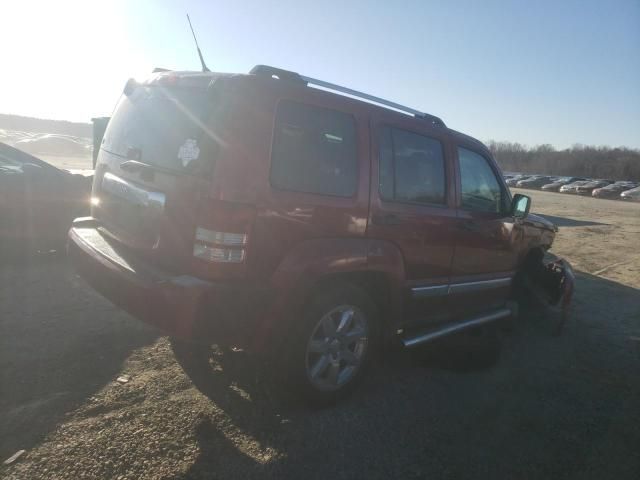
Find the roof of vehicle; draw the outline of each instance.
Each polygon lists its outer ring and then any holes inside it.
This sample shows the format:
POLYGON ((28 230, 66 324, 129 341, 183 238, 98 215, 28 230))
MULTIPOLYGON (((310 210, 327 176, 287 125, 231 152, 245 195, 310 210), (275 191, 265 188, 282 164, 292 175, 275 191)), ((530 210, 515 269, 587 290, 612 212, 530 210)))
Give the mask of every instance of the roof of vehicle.
POLYGON ((450 135, 459 140, 476 146, 488 152, 488 148, 479 140, 468 135, 449 128, 445 124, 439 117, 378 97, 324 81, 301 75, 295 72, 264 65, 257 65, 247 74, 240 74, 213 72, 176 71, 161 69, 154 70, 153 76, 146 80, 144 84, 165 84, 170 85, 178 79, 181 85, 186 81, 186 85, 207 87, 215 79, 224 77, 228 78, 241 77, 259 77, 287 82, 293 86, 305 88, 311 85, 320 87, 316 89, 327 94, 342 97, 348 100, 364 103, 373 108, 396 112, 399 114, 412 116, 419 119, 423 119, 432 127, 445 129, 450 135))
POLYGON ((615 182, 617 183, 610 184, 603 187, 604 188, 613 190, 623 188, 634 188, 639 185, 638 184, 634 182, 615 182))
POLYGON ((577 186, 584 185, 591 182, 592 181, 586 180, 578 180, 580 181, 575 181, 564 186, 577 186))
POLYGON ((482 142, 475 138, 468 135, 452 129, 448 127, 447 129, 451 136, 459 140, 465 141, 476 145, 488 151, 488 149, 482 142))

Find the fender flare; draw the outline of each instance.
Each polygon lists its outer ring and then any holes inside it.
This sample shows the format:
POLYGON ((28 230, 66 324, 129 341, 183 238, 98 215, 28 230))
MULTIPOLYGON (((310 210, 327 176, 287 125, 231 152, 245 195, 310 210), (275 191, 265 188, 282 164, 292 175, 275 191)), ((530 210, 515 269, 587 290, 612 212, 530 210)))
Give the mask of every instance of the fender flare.
POLYGON ((303 241, 295 246, 280 263, 269 280, 274 299, 257 326, 252 343, 253 347, 259 351, 265 351, 273 339, 273 335, 292 319, 291 313, 300 310, 318 284, 325 279, 356 274, 378 273, 384 275, 388 288, 388 307, 385 312, 391 328, 402 320, 402 308, 405 277, 404 260, 399 248, 392 243, 387 241, 365 238, 322 238, 303 241))

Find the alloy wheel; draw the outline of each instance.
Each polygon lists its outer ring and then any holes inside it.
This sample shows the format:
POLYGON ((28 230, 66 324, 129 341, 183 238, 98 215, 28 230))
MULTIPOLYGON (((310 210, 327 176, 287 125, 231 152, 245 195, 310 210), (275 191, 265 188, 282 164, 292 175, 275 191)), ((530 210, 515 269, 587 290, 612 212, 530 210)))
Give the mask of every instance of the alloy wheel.
POLYGON ((342 305, 333 309, 324 315, 316 325, 309 339, 306 350, 306 371, 308 379, 318 389, 327 391, 338 390, 354 378, 361 366, 368 347, 369 324, 365 315, 358 307, 351 305, 342 305))

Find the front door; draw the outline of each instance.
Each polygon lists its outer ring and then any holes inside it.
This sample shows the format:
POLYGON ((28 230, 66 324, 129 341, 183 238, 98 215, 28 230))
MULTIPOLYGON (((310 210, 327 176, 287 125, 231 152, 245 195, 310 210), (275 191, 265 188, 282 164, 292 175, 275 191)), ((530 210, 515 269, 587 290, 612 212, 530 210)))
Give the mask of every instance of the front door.
POLYGON ((488 310, 502 304, 509 295, 512 280, 517 266, 518 254, 515 242, 520 225, 516 222, 510 212, 510 195, 494 162, 490 160, 487 154, 462 146, 456 147, 459 198, 455 230, 456 244, 452 268, 449 300, 451 311, 458 315, 467 315, 476 311, 488 310))
POLYGON ((406 124, 399 124, 396 117, 393 126, 380 119, 372 124, 373 152, 370 213, 367 230, 368 237, 389 241, 399 249, 404 261, 406 282, 404 324, 409 326, 442 320, 446 315, 446 299, 454 247, 454 234, 453 227, 456 221, 453 169, 451 163, 447 161, 447 138, 443 133, 426 128, 423 120, 407 118, 406 124))

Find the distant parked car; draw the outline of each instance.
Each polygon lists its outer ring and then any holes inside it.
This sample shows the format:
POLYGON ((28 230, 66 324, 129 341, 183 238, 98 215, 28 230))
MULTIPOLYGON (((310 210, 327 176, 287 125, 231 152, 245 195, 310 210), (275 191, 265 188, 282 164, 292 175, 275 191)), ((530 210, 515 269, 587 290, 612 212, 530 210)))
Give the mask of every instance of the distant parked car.
POLYGON ((592 180, 594 181, 587 182, 583 184, 576 187, 575 193, 579 195, 591 195, 593 190, 599 188, 606 186, 612 183, 612 181, 606 180, 592 180))
POLYGON ((640 202, 640 186, 635 188, 631 189, 625 191, 620 194, 620 199, 629 201, 633 201, 640 202))
POLYGON ((92 178, 73 174, 55 167, 27 153, 0 142, 0 252, 7 247, 19 247, 32 250, 47 249, 59 249, 65 246, 67 232, 73 219, 79 215, 86 215, 89 211, 89 199, 92 178))
POLYGON ((505 179, 509 178, 513 178, 513 177, 521 175, 520 173, 516 172, 505 172, 507 171, 503 172, 503 176, 505 179))
POLYGON ((622 192, 638 187, 638 183, 632 182, 615 182, 615 183, 599 188, 594 189, 592 192, 592 196, 596 198, 602 198, 619 199, 622 192))
POLYGON ((536 177, 530 177, 530 178, 518 181, 516 185, 519 188, 531 188, 529 189, 539 188, 553 180, 553 177, 545 176, 540 176, 536 177))
POLYGON ((585 181, 585 178, 575 177, 559 177, 550 183, 546 184, 541 187, 541 190, 546 191, 558 192, 562 186, 573 183, 579 181, 585 181))
POLYGON ((532 175, 525 175, 521 174, 513 177, 512 177, 506 181, 507 185, 511 187, 515 187, 518 181, 528 178, 532 177, 532 175))
POLYGON ((13 145, 22 151, 34 154, 71 155, 91 155, 91 144, 89 139, 57 134, 43 134, 28 138, 17 140, 13 145))
POLYGON ((590 180, 581 180, 583 181, 578 181, 567 184, 564 185, 560 187, 559 192, 562 193, 570 193, 575 194, 578 187, 590 182, 592 181, 590 180))

